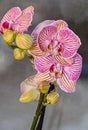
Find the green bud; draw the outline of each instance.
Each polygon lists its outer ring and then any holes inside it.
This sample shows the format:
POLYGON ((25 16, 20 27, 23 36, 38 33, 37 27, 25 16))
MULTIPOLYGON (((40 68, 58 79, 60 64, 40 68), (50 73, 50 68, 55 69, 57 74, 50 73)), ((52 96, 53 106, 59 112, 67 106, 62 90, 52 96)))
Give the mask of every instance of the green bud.
POLYGON ((8 30, 3 34, 3 38, 6 43, 10 43, 14 42, 16 37, 16 33, 10 30, 8 30))
POLYGON ((13 54, 15 59, 18 60, 23 60, 25 56, 25 51, 18 48, 15 48, 13 54))
POLYGON ((19 48, 23 49, 27 49, 31 48, 33 41, 33 40, 29 35, 25 34, 18 34, 16 37, 16 44, 19 48))
POLYGON ((59 99, 59 94, 56 92, 52 92, 48 94, 46 98, 47 98, 47 104, 52 104, 53 105, 57 103, 59 99))
POLYGON ((50 87, 49 82, 45 81, 42 81, 38 86, 37 88, 41 93, 45 93, 44 94, 48 92, 49 88, 50 87))

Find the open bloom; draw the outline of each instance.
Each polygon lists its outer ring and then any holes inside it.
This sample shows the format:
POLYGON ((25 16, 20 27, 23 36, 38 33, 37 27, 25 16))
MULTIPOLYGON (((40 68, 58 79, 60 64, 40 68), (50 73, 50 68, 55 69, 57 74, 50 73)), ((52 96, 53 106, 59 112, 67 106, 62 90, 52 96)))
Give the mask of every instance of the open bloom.
POLYGON ((81 43, 79 38, 78 37, 73 31, 69 29, 67 23, 61 20, 54 21, 52 20, 47 20, 49 21, 45 21, 40 24, 36 27, 32 33, 33 38, 35 38, 37 43, 37 44, 42 51, 45 52, 50 53, 48 54, 53 54, 54 56, 59 55, 65 58, 69 58, 73 57, 76 53, 78 49, 79 48, 81 43))
POLYGON ((34 14, 34 8, 31 6, 28 7, 22 11, 21 10, 19 7, 14 7, 9 10, 2 19, 0 25, 0 33, 2 34, 6 32, 8 30, 16 31, 18 33, 24 33, 22 32, 27 31, 28 28, 31 23, 33 14, 34 14))
POLYGON ((66 64, 62 64, 56 61, 55 60, 55 59, 49 56, 50 57, 36 57, 35 60, 34 65, 35 63, 35 68, 36 68, 38 72, 36 76, 35 75, 35 79, 38 81, 42 81, 45 80, 50 82, 57 81, 58 84, 61 89, 66 92, 74 92, 75 90, 75 88, 76 82, 80 75, 82 67, 82 57, 78 54, 76 54, 72 59, 73 62, 70 65, 69 63, 65 65, 66 64))

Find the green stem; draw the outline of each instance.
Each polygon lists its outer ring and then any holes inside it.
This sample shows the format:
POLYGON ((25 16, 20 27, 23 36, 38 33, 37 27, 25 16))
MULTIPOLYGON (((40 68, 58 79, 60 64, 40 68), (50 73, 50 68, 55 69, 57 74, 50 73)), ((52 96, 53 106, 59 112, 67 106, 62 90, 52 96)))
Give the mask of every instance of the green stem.
MULTIPOLYGON (((42 111, 41 109, 41 114, 39 120, 37 124, 36 130, 42 130, 43 123, 45 112, 46 106, 43 106, 42 111)), ((55 87, 53 83, 50 83, 50 87, 48 93, 48 94, 55 89, 55 87)))
POLYGON ((37 124, 38 118, 43 107, 42 101, 43 103, 44 97, 45 95, 41 93, 40 96, 39 102, 37 108, 35 115, 33 119, 33 120, 30 130, 35 130, 36 124, 37 124))
POLYGON ((40 117, 39 116, 39 120, 37 124, 36 130, 42 130, 44 118, 46 108, 47 107, 43 106, 40 117))

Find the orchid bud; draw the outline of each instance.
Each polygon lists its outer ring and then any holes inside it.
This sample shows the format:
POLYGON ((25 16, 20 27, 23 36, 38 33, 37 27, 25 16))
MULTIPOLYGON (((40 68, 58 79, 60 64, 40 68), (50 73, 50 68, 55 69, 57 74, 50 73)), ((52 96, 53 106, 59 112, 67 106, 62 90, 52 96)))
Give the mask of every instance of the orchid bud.
POLYGON ((55 87, 55 89, 58 85, 56 81, 54 81, 53 84, 55 87))
POLYGON ((15 59, 18 60, 23 60, 25 56, 25 51, 18 48, 15 48, 13 54, 15 59))
POLYGON ((52 92, 48 94, 46 98, 47 98, 47 102, 48 104, 52 104, 53 105, 57 103, 59 99, 59 94, 56 92, 52 92))
POLYGON ((16 37, 16 33, 14 31, 8 30, 3 34, 3 38, 6 43, 10 43, 14 42, 16 37))
POLYGON ((40 92, 39 91, 35 89, 31 89, 31 90, 26 93, 25 93, 22 95, 21 96, 19 100, 21 101, 19 102, 28 103, 26 102, 31 102, 35 100, 38 100, 40 95, 40 92))
POLYGON ((42 81, 38 86, 37 88, 41 93, 45 93, 44 94, 48 92, 49 88, 50 87, 49 82, 45 81, 42 81))
POLYGON ((31 48, 33 41, 33 40, 29 35, 25 34, 18 34, 16 37, 16 44, 19 48, 23 49, 27 49, 31 48))

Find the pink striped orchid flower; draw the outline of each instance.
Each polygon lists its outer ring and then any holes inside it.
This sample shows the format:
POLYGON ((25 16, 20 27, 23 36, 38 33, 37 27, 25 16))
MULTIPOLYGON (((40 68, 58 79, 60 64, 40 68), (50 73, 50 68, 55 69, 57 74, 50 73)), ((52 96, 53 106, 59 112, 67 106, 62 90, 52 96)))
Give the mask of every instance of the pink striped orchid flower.
POLYGON ((27 30, 30 25, 32 21, 32 19, 34 12, 34 8, 31 6, 28 7, 22 11, 21 10, 19 7, 14 7, 9 10, 2 19, 0 25, 0 33, 2 34, 8 30, 16 31, 18 33, 23 33, 24 31, 28 31, 27 30))
POLYGON ((72 64, 62 64, 56 61, 55 60, 52 56, 48 56, 46 57, 42 56, 40 57, 36 57, 34 61, 35 67, 38 72, 35 77, 35 79, 39 82, 43 81, 44 80, 51 82, 56 81, 57 81, 58 84, 61 89, 66 92, 70 93, 75 91, 76 82, 80 75, 82 67, 82 57, 78 54, 77 54, 72 58, 73 62, 72 64))
POLYGON ((32 33, 32 37, 36 40, 37 44, 37 45, 40 49, 42 52, 46 52, 50 54, 53 54, 53 56, 62 56, 64 58, 69 58, 73 57, 76 53, 78 49, 79 48, 81 43, 79 38, 78 37, 73 31, 69 29, 67 23, 61 20, 53 21, 55 20, 47 20, 41 23, 36 27, 32 33))

